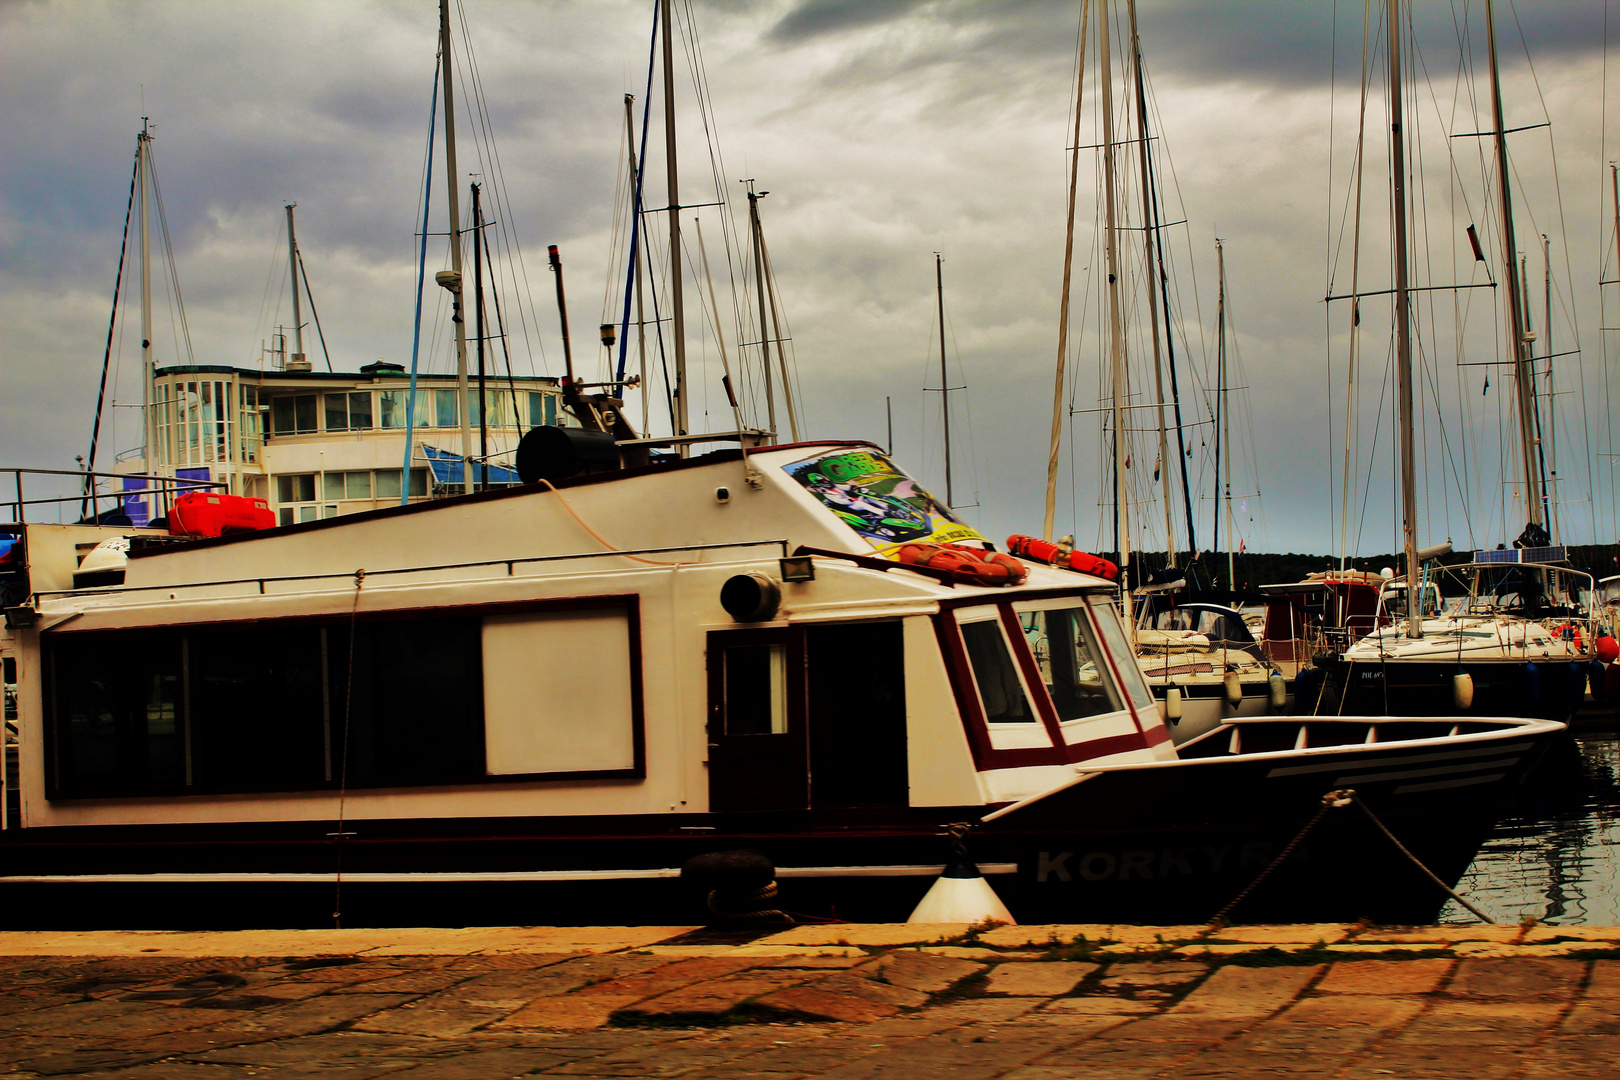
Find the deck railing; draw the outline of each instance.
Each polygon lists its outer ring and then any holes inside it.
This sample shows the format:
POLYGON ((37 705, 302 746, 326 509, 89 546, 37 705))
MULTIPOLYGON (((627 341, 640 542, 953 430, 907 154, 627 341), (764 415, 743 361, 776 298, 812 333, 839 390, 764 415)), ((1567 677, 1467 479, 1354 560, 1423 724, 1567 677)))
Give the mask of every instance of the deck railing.
POLYGON ((166 512, 176 496, 189 491, 211 489, 227 489, 228 483, 139 473, 118 473, 28 468, 0 468, 0 475, 9 475, 13 498, 0 503, 0 514, 9 513, 13 523, 26 524, 29 506, 69 506, 74 503, 80 504, 76 522, 99 523, 104 504, 110 509, 120 509, 127 498, 153 498, 153 518, 160 516, 156 511, 160 504, 166 512), (24 477, 71 477, 76 479, 80 490, 74 494, 29 498, 25 490, 24 477), (120 482, 131 480, 145 481, 146 487, 107 492, 97 490, 97 482, 102 480, 120 482))

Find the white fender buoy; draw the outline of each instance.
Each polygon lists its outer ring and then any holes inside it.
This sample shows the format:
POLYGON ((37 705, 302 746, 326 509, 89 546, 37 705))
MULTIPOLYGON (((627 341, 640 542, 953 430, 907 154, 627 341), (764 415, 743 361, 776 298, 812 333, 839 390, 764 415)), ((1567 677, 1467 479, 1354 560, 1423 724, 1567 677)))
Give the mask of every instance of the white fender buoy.
POLYGON ((1474 695, 1474 685, 1471 675, 1466 672, 1459 672, 1452 677, 1452 690, 1454 707, 1460 710, 1466 710, 1471 708, 1474 695))
POLYGON ((1241 683, 1237 672, 1228 672, 1224 679, 1224 689, 1227 702, 1234 707, 1240 704, 1243 696, 1241 683))
POLYGON ((908 924, 964 923, 979 924, 988 920, 1009 925, 1016 925, 1016 921, 989 884, 972 863, 953 863, 946 868, 908 918, 908 924))
POLYGON ((1182 707, 1182 695, 1180 689, 1176 687, 1171 687, 1166 690, 1165 703, 1165 711, 1166 719, 1173 723, 1178 723, 1183 714, 1182 707))
POLYGON ((1286 680, 1279 672, 1273 672, 1268 679, 1269 703, 1274 710, 1280 710, 1285 707, 1287 698, 1286 680))

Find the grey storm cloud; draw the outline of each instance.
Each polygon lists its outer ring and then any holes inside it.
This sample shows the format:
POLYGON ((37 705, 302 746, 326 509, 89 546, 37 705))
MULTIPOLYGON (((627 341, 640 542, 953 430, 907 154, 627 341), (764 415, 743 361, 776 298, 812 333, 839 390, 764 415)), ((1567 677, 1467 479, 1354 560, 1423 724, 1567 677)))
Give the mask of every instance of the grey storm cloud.
MULTIPOLYGON (((698 1, 678 7, 697 21, 709 114, 699 114, 685 61, 678 61, 684 202, 701 202, 751 176, 772 193, 762 204, 812 435, 885 439, 892 401, 897 455, 936 486, 941 474, 932 252, 943 251, 952 378, 969 385, 953 407, 959 498, 993 535, 1038 528, 1051 400, 1079 5, 1075 0, 698 1)), ((421 186, 436 46, 436 3, 293 0, 44 1, 0 6, 0 358, 9 379, 0 403, 0 463, 63 467, 88 441, 136 130, 152 117, 167 218, 194 348, 200 362, 251 364, 288 309, 280 284, 285 202, 298 202, 300 241, 336 365, 409 357, 421 186)), ((1260 490, 1240 528, 1250 548, 1331 550, 1338 541, 1326 494, 1338 484, 1337 454, 1324 434, 1343 414, 1323 358, 1342 366, 1343 324, 1323 322, 1330 214, 1342 215, 1361 40, 1361 5, 1253 0, 1141 0, 1139 15, 1173 216, 1186 383, 1207 390, 1214 309, 1213 236, 1224 236, 1245 390, 1244 491, 1260 490)), ((652 4, 643 0, 531 3, 465 0, 464 16, 500 161, 480 160, 467 72, 458 83, 461 166, 505 193, 498 214, 527 251, 527 286, 505 296, 522 329, 519 368, 553 374, 561 356, 543 246, 562 246, 575 327, 612 312, 623 284, 609 259, 624 152, 623 95, 644 96, 652 4)), ((1527 205, 1520 246, 1546 231, 1558 246, 1559 337, 1577 321, 1594 438, 1604 439, 1602 314, 1596 281, 1607 244, 1601 109, 1605 5, 1502 3, 1497 3, 1512 123, 1554 122, 1562 188, 1552 189, 1542 130, 1514 137, 1527 205)), ((1106 472, 1094 410, 1099 394, 1096 160, 1083 155, 1076 255, 1072 444, 1065 444, 1060 520, 1087 544, 1107 539, 1106 472)), ((1462 41, 1480 63, 1480 2, 1417 3, 1412 40, 1427 84, 1416 105, 1429 136, 1475 123, 1456 80, 1462 41)), ((1369 376, 1365 550, 1389 548, 1388 421, 1375 438, 1377 376, 1369 376)), ((706 385, 705 422, 725 425, 714 340, 697 309, 690 291, 693 363, 706 385)), ((114 357, 120 407, 108 414, 120 450, 137 437, 126 406, 139 398, 129 326, 114 357)), ((1479 413, 1477 381, 1449 408, 1477 410, 1454 423, 1487 432, 1469 452, 1493 470, 1495 414, 1479 413)), ((1468 528, 1436 463, 1429 532, 1468 528)), ((647 201, 663 199, 662 126, 654 90, 647 201)), ((1192 430, 1206 538, 1211 510, 1207 426, 1192 430)), ((1381 157, 1368 172, 1369 250, 1380 252, 1381 171, 1381 157)), ((701 210, 723 301, 729 278, 718 215, 701 210)), ((427 369, 447 369, 440 312, 427 312, 427 369)), ((157 341, 166 360, 180 348, 164 293, 157 341)), ((431 229, 443 230, 443 157, 436 157, 431 229)), ((1582 510, 1580 536, 1613 528, 1582 510)))

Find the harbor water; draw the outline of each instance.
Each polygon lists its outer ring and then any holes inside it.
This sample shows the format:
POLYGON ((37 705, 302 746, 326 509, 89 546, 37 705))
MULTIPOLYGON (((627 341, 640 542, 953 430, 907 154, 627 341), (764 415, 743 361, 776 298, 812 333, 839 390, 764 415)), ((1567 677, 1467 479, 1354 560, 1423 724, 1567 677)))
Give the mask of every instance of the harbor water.
MULTIPOLYGON (((1620 718, 1610 709, 1577 714, 1566 741, 1555 747, 1531 781, 1515 814, 1501 821, 1460 882, 1457 891, 1498 923, 1515 923, 1527 917, 1549 925, 1620 925, 1620 718)), ((1447 902, 1439 921, 1465 923, 1476 920, 1455 902, 1447 902)))

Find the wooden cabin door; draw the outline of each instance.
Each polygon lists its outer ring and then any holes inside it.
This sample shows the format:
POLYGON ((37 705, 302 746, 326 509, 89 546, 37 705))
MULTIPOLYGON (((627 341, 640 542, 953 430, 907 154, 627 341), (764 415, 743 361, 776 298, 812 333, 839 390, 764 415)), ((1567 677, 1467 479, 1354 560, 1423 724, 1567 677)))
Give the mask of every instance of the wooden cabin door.
POLYGON ((720 813, 805 809, 810 804, 805 713, 805 665, 803 631, 789 628, 774 629, 713 631, 708 636, 707 656, 709 688, 708 759, 710 811, 720 813))

